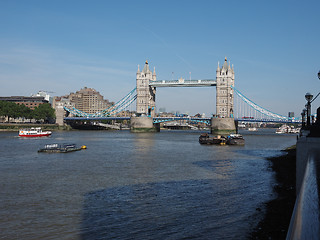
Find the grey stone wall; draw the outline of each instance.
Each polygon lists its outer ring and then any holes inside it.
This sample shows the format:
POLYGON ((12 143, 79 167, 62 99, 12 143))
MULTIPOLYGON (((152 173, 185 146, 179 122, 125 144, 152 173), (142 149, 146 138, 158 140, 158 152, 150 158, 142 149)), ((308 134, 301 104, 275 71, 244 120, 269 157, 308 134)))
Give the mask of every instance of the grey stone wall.
POLYGON ((131 127, 130 126, 131 132, 156 132, 157 130, 155 126, 153 124, 153 118, 144 116, 142 117, 131 117, 130 121, 131 127))
POLYGON ((231 133, 236 133, 236 128, 234 118, 212 118, 211 121, 211 134, 223 135, 227 135, 231 133))
POLYGON ((320 138, 308 137, 302 136, 304 137, 299 138, 297 142, 296 149, 296 192, 298 196, 301 186, 304 176, 307 163, 309 157, 309 153, 319 151, 320 147, 320 138))

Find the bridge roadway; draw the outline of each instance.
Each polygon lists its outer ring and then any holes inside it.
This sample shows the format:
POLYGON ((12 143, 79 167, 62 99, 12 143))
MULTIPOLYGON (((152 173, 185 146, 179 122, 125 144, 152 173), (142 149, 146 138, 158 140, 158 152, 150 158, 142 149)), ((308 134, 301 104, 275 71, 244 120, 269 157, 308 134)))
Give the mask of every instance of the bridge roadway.
MULTIPOLYGON (((198 122, 209 124, 211 123, 211 118, 205 118, 185 117, 156 117, 154 118, 153 119, 154 123, 159 123, 164 122, 175 121, 184 120, 198 122)), ((64 120, 69 121, 76 121, 74 120, 83 121, 89 121, 110 120, 130 120, 130 117, 65 117, 64 120)), ((259 122, 280 123, 301 123, 301 120, 297 120, 287 119, 288 120, 280 119, 276 120, 272 119, 251 119, 253 118, 245 119, 241 118, 239 119, 235 118, 235 121, 242 122, 259 122)))
POLYGON ((254 119, 235 118, 235 121, 242 122, 253 122, 251 123, 257 122, 274 123, 302 123, 301 120, 289 119, 256 119, 252 118, 254 119))
MULTIPOLYGON (((211 120, 211 118, 201 118, 183 117, 157 117, 153 118, 154 123, 158 123, 172 121, 186 120, 199 122, 203 122, 209 124, 210 124, 211 120)), ((69 121, 90 121, 109 120, 130 120, 130 117, 65 117, 64 120, 69 121)))
POLYGON ((186 80, 181 78, 178 80, 165 80, 151 81, 149 82, 149 86, 156 87, 201 87, 216 86, 216 80, 212 79, 194 80, 186 80))

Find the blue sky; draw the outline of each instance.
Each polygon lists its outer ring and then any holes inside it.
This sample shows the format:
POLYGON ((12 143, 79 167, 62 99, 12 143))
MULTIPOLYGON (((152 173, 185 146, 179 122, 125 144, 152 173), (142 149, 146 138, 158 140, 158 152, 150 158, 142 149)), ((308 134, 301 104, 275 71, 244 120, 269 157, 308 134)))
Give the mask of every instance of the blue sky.
MULTIPOLYGON (((320 82, 317 77, 317 73, 320 69, 320 32, 320 1, 197 1, 109 1, 95 0, 91 1, 71 0, 66 1, 0 0, 0 96, 29 95, 40 90, 52 91, 52 95, 59 96, 74 92, 86 86, 94 88, 111 101, 119 100, 135 87, 135 77, 138 63, 141 67, 147 59, 151 68, 156 67, 157 79, 172 79, 172 71, 175 79, 182 77, 188 79, 190 71, 193 79, 214 78, 218 60, 223 63, 225 55, 234 64, 236 88, 259 105, 278 113, 286 115, 288 111, 294 111, 298 116, 305 104, 304 94, 309 91, 315 95, 320 91, 320 82)), ((157 108, 164 107, 168 111, 178 110, 181 112, 215 114, 215 87, 210 88, 157 88, 156 104, 157 108)), ((320 100, 316 99, 313 110, 320 105, 320 100)))

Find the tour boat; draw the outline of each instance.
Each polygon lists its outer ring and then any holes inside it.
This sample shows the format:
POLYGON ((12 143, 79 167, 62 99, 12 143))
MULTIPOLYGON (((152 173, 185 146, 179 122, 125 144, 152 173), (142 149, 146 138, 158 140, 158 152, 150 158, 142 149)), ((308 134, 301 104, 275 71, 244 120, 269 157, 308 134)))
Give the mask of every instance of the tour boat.
POLYGON ((42 131, 41 127, 35 127, 37 128, 21 129, 19 131, 19 136, 22 137, 38 137, 49 136, 53 133, 50 131, 42 131))
POLYGON ((75 144, 59 144, 56 143, 52 144, 46 144, 44 147, 44 148, 38 150, 38 152, 55 153, 67 153, 82 150, 88 148, 84 145, 78 148, 75 144))

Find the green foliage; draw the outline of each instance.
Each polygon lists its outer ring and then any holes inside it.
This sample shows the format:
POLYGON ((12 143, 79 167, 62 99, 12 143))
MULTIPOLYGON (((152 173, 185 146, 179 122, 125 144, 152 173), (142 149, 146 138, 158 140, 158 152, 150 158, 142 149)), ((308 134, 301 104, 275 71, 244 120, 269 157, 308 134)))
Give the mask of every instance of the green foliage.
POLYGON ((39 105, 38 107, 33 110, 32 110, 24 105, 14 104, 16 103, 4 101, 0 101, 0 116, 4 116, 10 118, 15 118, 22 117, 28 119, 33 119, 40 120, 42 119, 46 121, 50 119, 56 118, 55 117, 55 111, 51 106, 51 105, 47 103, 39 105))
POLYGON ((50 104, 46 103, 40 105, 33 110, 33 118, 37 120, 42 120, 40 119, 46 120, 50 119, 55 118, 55 111, 51 106, 50 104))
POLYGON ((1 116, 5 116, 9 118, 14 118, 18 117, 20 111, 19 110, 19 105, 16 104, 11 102, 0 101, 0 114, 1 116))

